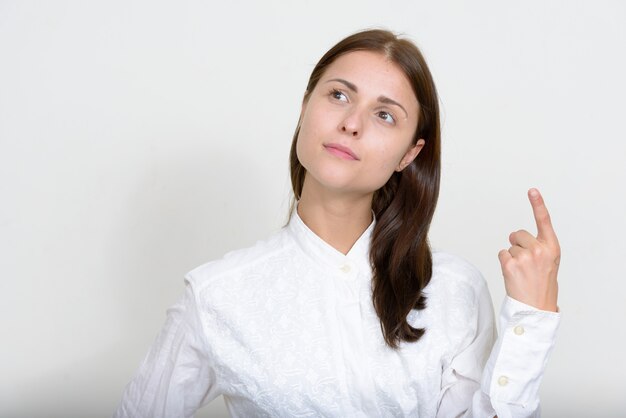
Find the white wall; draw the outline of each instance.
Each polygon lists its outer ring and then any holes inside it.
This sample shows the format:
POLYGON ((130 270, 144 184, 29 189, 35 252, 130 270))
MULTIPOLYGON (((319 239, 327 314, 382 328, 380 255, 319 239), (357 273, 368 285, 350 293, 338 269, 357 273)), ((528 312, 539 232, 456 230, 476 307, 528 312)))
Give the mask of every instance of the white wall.
MULTIPOLYGON (((564 250, 560 280, 561 330, 541 391, 545 417, 615 416, 626 408, 623 394, 626 287, 621 266, 626 251, 625 144, 626 5, 622 2, 525 1, 521 2, 331 1, 20 1, 0 0, 0 417, 90 417, 111 415, 122 391, 165 319, 165 310, 183 293, 182 275, 194 267, 269 234, 284 222, 288 204, 287 155, 307 77, 320 55, 341 37, 364 27, 381 26, 409 34, 425 52, 438 85, 443 106, 444 176, 440 203, 432 232, 433 246, 464 256, 479 267, 487 277, 497 309, 504 293, 496 253, 507 246, 508 232, 523 227, 535 230, 525 191, 535 185, 543 191, 564 250)), ((217 399, 200 416, 221 416, 225 407, 217 399)))

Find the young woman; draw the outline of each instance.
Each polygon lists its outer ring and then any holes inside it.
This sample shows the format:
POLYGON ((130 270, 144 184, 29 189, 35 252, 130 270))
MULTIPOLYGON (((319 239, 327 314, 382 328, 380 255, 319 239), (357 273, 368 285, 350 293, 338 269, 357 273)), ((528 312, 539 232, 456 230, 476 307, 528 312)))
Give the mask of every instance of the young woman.
POLYGON ((116 417, 190 417, 202 405, 222 394, 233 417, 409 417, 525 417, 539 414, 538 389, 559 321, 557 310, 557 272, 561 250, 539 191, 530 189, 529 197, 538 227, 538 237, 523 230, 510 234, 511 247, 499 253, 507 294, 500 315, 501 335, 497 338, 492 305, 486 283, 474 266, 446 253, 431 253, 427 236, 438 196, 440 171, 440 135, 438 97, 423 56, 413 44, 386 31, 372 30, 351 35, 330 49, 315 66, 306 89, 290 155, 291 175, 295 200, 289 224, 267 240, 195 269, 186 276, 186 291, 182 300, 169 310, 166 323, 132 382, 127 386, 116 417))

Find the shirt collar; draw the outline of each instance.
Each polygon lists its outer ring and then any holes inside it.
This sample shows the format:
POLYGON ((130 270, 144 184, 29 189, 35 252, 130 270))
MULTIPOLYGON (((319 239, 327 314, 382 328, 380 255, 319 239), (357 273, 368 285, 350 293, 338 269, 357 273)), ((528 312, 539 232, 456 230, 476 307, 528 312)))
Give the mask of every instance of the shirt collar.
POLYGON ((313 232, 302 220, 298 214, 296 206, 287 227, 292 236, 305 253, 315 260, 319 264, 335 269, 339 268, 342 269, 347 263, 352 264, 364 269, 370 269, 369 252, 371 237, 376 221, 373 211, 372 212, 372 222, 360 236, 346 255, 337 250, 313 232))

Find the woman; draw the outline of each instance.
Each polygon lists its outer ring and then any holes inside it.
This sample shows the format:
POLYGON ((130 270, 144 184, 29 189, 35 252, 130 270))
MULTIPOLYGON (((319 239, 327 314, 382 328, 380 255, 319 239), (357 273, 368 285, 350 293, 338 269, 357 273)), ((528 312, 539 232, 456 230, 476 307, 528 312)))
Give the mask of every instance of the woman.
POLYGON ((427 237, 439 190, 440 160, 439 98, 422 54, 412 43, 380 29, 353 34, 330 49, 313 70, 303 100, 300 118, 293 140, 290 161, 295 202, 288 225, 267 240, 191 271, 187 276, 185 297, 169 311, 166 324, 125 393, 116 417, 186 417, 222 393, 232 416, 336 417, 436 416, 517 417, 538 415, 538 388, 558 324, 556 280, 560 250, 544 202, 535 188, 528 192, 538 228, 537 238, 522 230, 510 235, 511 248, 499 252, 507 293, 500 316, 501 334, 497 341, 491 300, 484 280, 476 269, 456 256, 430 252, 427 237))

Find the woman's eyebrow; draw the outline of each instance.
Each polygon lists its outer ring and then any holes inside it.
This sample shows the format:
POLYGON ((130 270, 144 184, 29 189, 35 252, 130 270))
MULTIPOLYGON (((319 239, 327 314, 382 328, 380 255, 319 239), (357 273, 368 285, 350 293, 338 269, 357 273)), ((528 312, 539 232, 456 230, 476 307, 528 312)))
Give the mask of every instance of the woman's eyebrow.
POLYGON ((327 81, 328 84, 328 82, 332 82, 334 81, 339 82, 343 84, 349 89, 355 92, 356 94, 358 91, 356 85, 346 80, 338 78, 334 78, 327 81))
POLYGON ((385 96, 379 96, 377 100, 382 103, 393 105, 395 105, 401 108, 404 112, 407 118, 408 118, 408 113, 404 107, 400 104, 392 99, 389 98, 385 96))
MULTIPOLYGON (((393 105, 400 107, 404 112, 408 119, 408 113, 404 107, 393 99, 380 95, 377 100, 382 103, 393 105)), ((349 89, 358 94, 358 89, 356 85, 344 79, 338 78, 333 78, 335 79, 330 79, 326 81, 326 83, 331 82, 339 82, 345 85, 349 89)))

